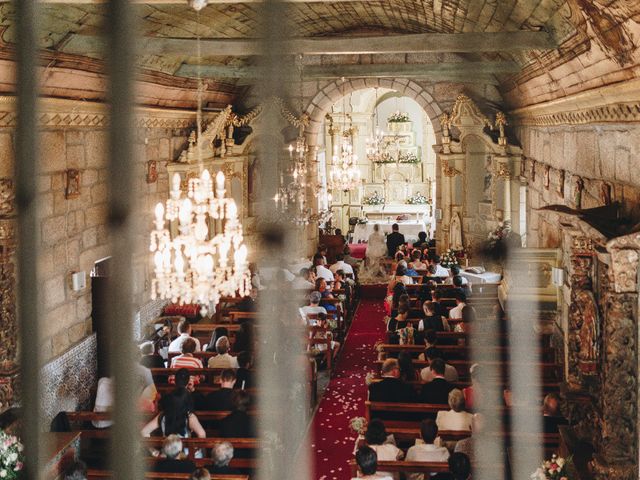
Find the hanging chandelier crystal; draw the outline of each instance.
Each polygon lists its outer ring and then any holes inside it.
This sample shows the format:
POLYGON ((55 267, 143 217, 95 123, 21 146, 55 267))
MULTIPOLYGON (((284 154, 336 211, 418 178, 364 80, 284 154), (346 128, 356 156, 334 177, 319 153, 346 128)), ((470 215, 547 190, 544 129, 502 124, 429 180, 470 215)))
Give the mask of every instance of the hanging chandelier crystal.
POLYGON ((332 160, 333 165, 329 173, 329 182, 331 190, 338 190, 347 191, 352 190, 360 186, 361 180, 361 172, 357 165, 358 158, 354 151, 353 145, 351 139, 351 134, 352 130, 351 128, 343 133, 343 138, 339 148, 338 154, 334 154, 332 160))
POLYGON ((373 163, 378 163, 384 160, 384 146, 383 142, 384 138, 384 133, 378 126, 376 109, 378 104, 378 90, 376 86, 375 91, 376 99, 374 107, 372 122, 372 136, 366 139, 366 150, 367 160, 373 163))
POLYGON ((308 152, 308 147, 301 133, 296 140, 295 148, 292 143, 288 148, 289 154, 289 158, 292 163, 292 167, 287 172, 287 181, 282 173, 280 177, 280 185, 274 199, 279 214, 296 225, 308 225, 314 218, 312 209, 306 205, 307 189, 307 176, 308 172, 306 159, 308 152))
POLYGON ((250 289, 250 278, 247 261, 247 249, 243 242, 242 226, 238 218, 235 200, 225 197, 225 177, 221 171, 216 176, 215 196, 213 192, 213 182, 209 171, 205 169, 199 178, 190 178, 186 195, 180 190, 180 176, 174 173, 170 197, 166 202, 166 208, 161 202, 155 206, 155 229, 151 233, 150 250, 153 254, 155 277, 152 282, 152 299, 160 298, 182 303, 217 304, 222 296, 247 295, 250 289), (178 219, 178 234, 172 238, 168 227, 178 219))

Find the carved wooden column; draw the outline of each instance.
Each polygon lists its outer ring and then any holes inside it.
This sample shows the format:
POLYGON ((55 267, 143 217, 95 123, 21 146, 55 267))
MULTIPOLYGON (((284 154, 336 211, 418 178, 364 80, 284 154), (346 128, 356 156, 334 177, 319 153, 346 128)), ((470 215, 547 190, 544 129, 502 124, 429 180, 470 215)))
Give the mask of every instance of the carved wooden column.
POLYGON ((12 179, 0 179, 0 412, 7 410, 19 402, 17 351, 17 327, 15 290, 16 286, 15 269, 15 259, 16 235, 14 199, 14 187, 12 179))

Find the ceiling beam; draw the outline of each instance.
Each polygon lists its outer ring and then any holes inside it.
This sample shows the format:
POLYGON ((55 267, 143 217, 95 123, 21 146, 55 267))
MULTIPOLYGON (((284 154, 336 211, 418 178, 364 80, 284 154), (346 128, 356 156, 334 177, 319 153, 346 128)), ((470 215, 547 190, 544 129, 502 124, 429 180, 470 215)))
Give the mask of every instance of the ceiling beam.
MULTIPOLYGON (((39 0, 39 3, 46 4, 67 4, 71 5, 86 4, 106 4, 110 0, 39 0)), ((157 5, 187 5, 189 0, 129 0, 134 4, 157 5)), ((350 3, 364 1, 366 0, 280 0, 287 3, 350 3)), ((208 5, 218 5, 248 3, 264 3, 264 0, 208 0, 208 5)), ((0 3, 8 3, 15 0, 0 0, 0 3)))
MULTIPOLYGON (((524 50, 546 50, 556 48, 556 44, 546 32, 517 31, 519 32, 477 32, 450 34, 435 33, 360 37, 350 37, 346 36, 311 38, 292 38, 282 44, 282 51, 286 53, 323 54, 378 54, 403 53, 448 52, 468 53, 477 52, 498 52, 524 50)), ((258 55, 262 53, 259 39, 216 38, 216 39, 200 39, 200 49, 203 56, 249 56, 258 55)), ((184 56, 186 52, 195 52, 197 42, 196 38, 172 38, 144 37, 138 39, 139 43, 138 51, 145 54, 170 55, 184 56)), ((90 54, 103 54, 104 47, 102 37, 72 34, 59 49, 65 53, 90 54)))
MULTIPOLYGON (((418 78, 436 81, 449 81, 469 83, 481 83, 498 84, 497 79, 492 75, 519 72, 519 66, 512 62, 458 62, 456 63, 409 64, 321 65, 307 66, 304 70, 304 78, 311 79, 359 78, 418 78)), ((221 66, 203 65, 198 69, 198 65, 184 64, 175 72, 176 76, 197 78, 199 69, 201 75, 206 78, 229 78, 247 80, 256 80, 263 76, 259 67, 249 66, 221 66)))

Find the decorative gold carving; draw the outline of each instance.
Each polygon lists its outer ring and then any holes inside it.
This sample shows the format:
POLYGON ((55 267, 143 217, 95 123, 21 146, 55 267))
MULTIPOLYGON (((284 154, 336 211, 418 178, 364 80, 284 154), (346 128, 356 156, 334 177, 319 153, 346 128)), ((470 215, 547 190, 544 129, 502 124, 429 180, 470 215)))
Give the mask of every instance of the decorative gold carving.
POLYGON ((76 198, 80 196, 80 187, 81 183, 80 178, 80 171, 76 169, 68 169, 66 172, 66 179, 65 198, 68 199, 76 198))
POLYGON ((611 271, 614 289, 617 292, 637 292, 637 278, 639 262, 639 255, 638 250, 630 249, 618 249, 609 249, 611 256, 611 271))
POLYGON ((150 184, 151 183, 155 183, 157 180, 158 176, 157 165, 157 161, 155 160, 149 160, 147 163, 147 167, 146 182, 150 184))
POLYGON ((599 357, 598 346, 600 335, 600 325, 598 308, 593 293, 588 290, 579 290, 574 292, 573 299, 569 312, 571 319, 570 323, 576 331, 577 347, 577 366, 582 375, 592 375, 596 374, 599 357))
POLYGON ((235 178, 242 179, 242 175, 240 172, 236 171, 234 165, 231 163, 225 163, 222 168, 222 170, 224 174, 227 179, 235 178))
POLYGON ((588 237, 573 237, 572 254, 575 255, 590 256, 594 254, 594 245, 592 239, 588 237))
POLYGON ((459 94, 453 107, 450 119, 451 125, 458 127, 465 125, 473 125, 486 126, 491 128, 492 124, 489 120, 480 110, 473 100, 466 95, 462 93, 459 94))
POLYGON ((505 128, 508 124, 506 116, 503 112, 499 111, 496 113, 495 126, 499 129, 499 133, 498 144, 501 146, 507 146, 507 139, 505 135, 505 128))
POLYGON ((0 217, 5 217, 14 215, 15 211, 15 202, 14 204, 15 197, 13 181, 12 179, 0 179, 0 217))
POLYGON ((276 97, 272 97, 262 104, 256 107, 248 113, 243 116, 239 116, 235 114, 231 114, 229 122, 236 127, 244 126, 248 125, 260 115, 264 109, 270 106, 274 106, 278 108, 283 118, 291 125, 299 129, 306 127, 309 123, 311 117, 305 112, 303 112, 300 117, 296 117, 285 105, 283 99, 276 97))
POLYGON ((499 162, 498 164, 498 168, 496 173, 499 178, 502 178, 507 180, 511 178, 511 172, 509 167, 507 163, 503 162, 499 162))
POLYGON ((443 174, 447 177, 454 177, 461 174, 461 172, 454 167, 450 166, 448 161, 444 159, 443 164, 443 174))
POLYGON ((574 193, 574 204, 576 209, 581 209, 582 201, 582 194, 584 187, 584 182, 582 178, 578 176, 574 176, 575 182, 573 193, 574 193))

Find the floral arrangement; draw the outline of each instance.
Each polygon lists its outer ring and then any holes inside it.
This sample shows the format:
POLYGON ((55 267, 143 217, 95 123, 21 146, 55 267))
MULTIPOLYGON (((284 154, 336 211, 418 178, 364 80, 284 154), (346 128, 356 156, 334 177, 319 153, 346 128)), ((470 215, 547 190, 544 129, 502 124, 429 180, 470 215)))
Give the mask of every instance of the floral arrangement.
POLYGON ((413 153, 408 152, 406 153, 402 153, 400 154, 398 159, 399 163, 420 163, 420 160, 421 161, 419 157, 413 153))
POLYGON ((363 198, 362 203, 365 205, 380 205, 385 203, 385 199, 382 196, 378 191, 374 191, 371 195, 368 196, 363 198))
POLYGON ((350 420, 349 424, 351 429, 356 433, 360 435, 364 435, 366 433, 367 425, 367 420, 363 417, 355 417, 350 420))
POLYGON ((3 431, 0 431, 0 478, 8 480, 14 480, 22 478, 23 462, 23 457, 22 453, 24 448, 22 444, 17 437, 10 435, 3 431))
POLYGON ((408 204, 415 205, 419 205, 428 204, 429 200, 423 195, 419 193, 415 193, 406 199, 406 203, 408 204))
POLYGON ((568 462, 563 458, 553 454, 550 460, 544 461, 541 467, 538 468, 531 476, 531 480, 567 480, 569 479, 566 466, 568 462))
POLYGON ((459 265, 458 257, 457 257, 456 253, 457 252, 452 249, 448 249, 441 257, 441 265, 446 268, 450 268, 455 265, 459 265))
POLYGON ((393 123, 398 123, 409 122, 410 120, 409 115, 405 112, 395 111, 397 112, 393 113, 389 118, 388 116, 388 122, 393 123))
POLYGON ((499 242, 505 239, 509 234, 512 230, 510 221, 506 220, 505 222, 499 224, 497 228, 488 234, 488 240, 491 246, 495 246, 499 242))

